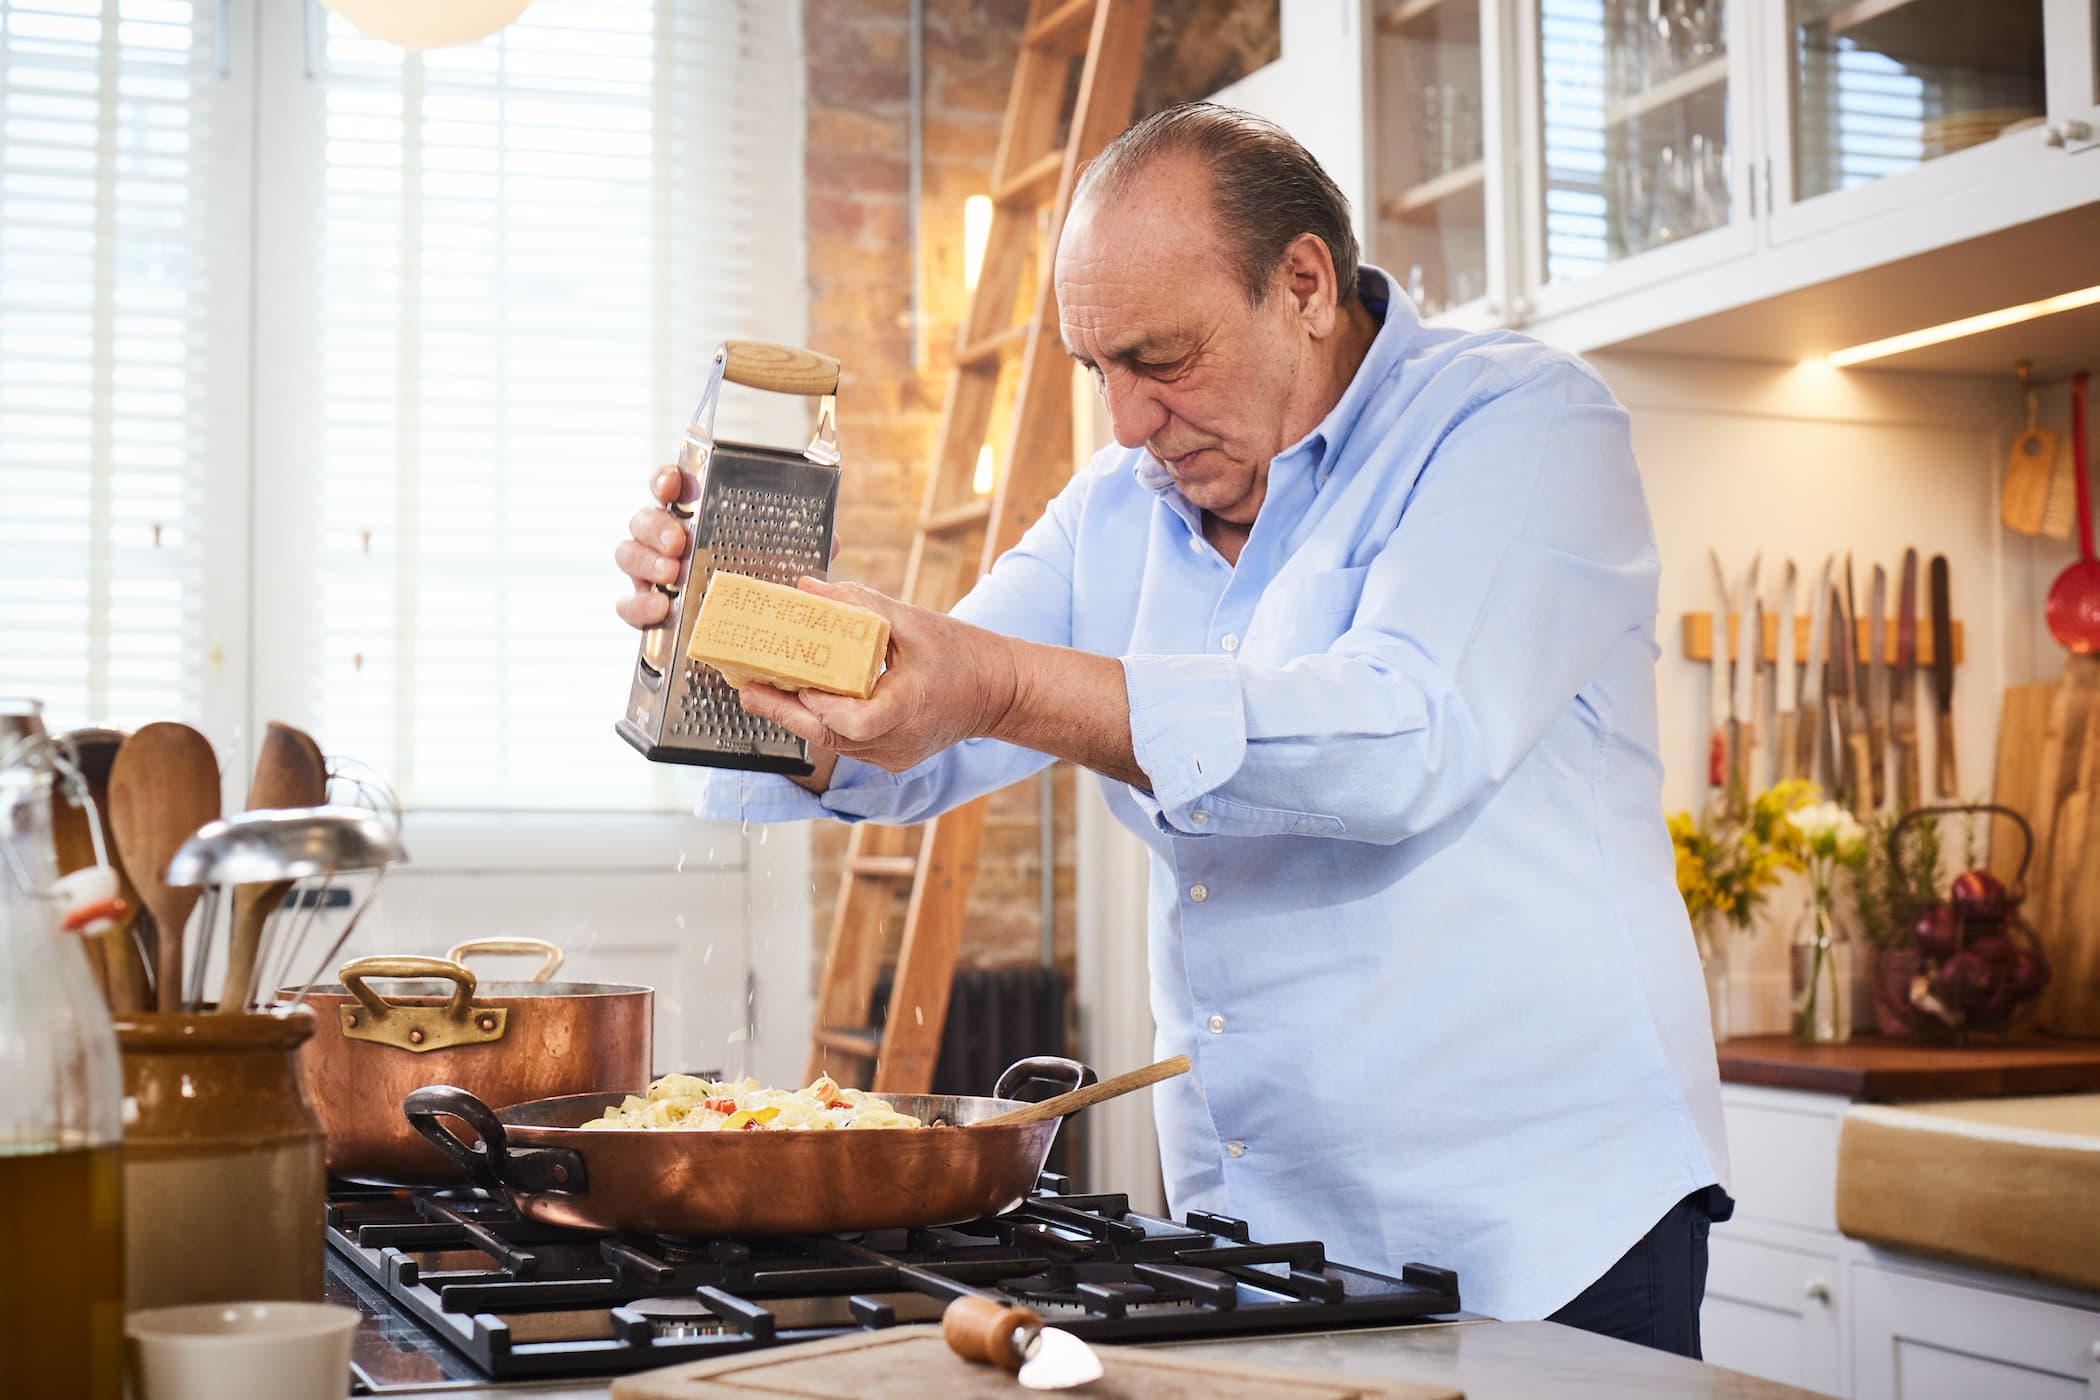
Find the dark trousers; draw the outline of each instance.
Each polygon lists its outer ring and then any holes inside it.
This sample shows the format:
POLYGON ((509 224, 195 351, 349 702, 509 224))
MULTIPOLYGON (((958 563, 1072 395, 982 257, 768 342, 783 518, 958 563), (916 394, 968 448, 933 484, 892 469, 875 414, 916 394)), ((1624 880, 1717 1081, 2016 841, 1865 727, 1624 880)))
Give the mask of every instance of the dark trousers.
POLYGON ((1659 1222, 1599 1279, 1551 1317, 1552 1321, 1700 1360, 1699 1314, 1705 1290, 1710 1223, 1731 1218, 1735 1203, 1719 1186, 1697 1190, 1672 1207, 1659 1222))

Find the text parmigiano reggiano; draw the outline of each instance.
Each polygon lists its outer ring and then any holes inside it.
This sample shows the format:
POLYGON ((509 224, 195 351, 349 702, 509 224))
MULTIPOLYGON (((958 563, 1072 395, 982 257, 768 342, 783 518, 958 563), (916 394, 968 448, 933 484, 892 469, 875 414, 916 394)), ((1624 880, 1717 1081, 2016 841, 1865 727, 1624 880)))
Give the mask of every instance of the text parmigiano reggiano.
POLYGON ((689 643, 688 656, 716 668, 730 685, 740 688, 753 679, 791 692, 812 689, 868 699, 883 666, 890 630, 888 620, 869 610, 744 575, 717 570, 709 582, 689 643))

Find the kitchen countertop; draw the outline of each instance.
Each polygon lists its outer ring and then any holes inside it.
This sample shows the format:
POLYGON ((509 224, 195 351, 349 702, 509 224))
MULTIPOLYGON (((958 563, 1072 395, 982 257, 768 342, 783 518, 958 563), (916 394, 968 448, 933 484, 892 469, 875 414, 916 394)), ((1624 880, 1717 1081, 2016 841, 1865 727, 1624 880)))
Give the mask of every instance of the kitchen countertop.
POLYGON ((1717 1048, 1722 1081, 1840 1095, 1856 1100, 1881 1102, 2100 1091, 2100 1041, 2062 1040, 2027 1034, 2005 1043, 1967 1048, 1923 1046, 1868 1036, 1837 1046, 1803 1045, 1786 1036, 1746 1037, 1724 1041, 1717 1048))
MULTIPOLYGON (((1460 1387, 1469 1400, 1616 1400, 1635 1394, 1650 1400, 1784 1400, 1816 1394, 1551 1323, 1480 1321, 1177 1344, 1176 1349, 1208 1360, 1446 1382, 1460 1387)), ((541 1385, 509 1385, 431 1392, 445 1400, 605 1400, 610 1382, 588 1384, 572 1381, 541 1385)))

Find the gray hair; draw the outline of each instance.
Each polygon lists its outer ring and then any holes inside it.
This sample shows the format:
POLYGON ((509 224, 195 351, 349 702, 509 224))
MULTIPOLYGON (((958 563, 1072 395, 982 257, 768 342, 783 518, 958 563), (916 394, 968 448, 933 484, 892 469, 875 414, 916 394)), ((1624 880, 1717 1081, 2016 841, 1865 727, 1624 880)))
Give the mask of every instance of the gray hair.
POLYGON ((1207 101, 1172 106, 1139 121, 1107 145, 1080 175, 1073 199, 1125 191, 1140 173, 1161 156, 1185 155, 1196 159, 1211 176, 1213 205, 1236 272, 1252 304, 1260 304, 1290 243, 1309 232, 1326 244, 1335 268, 1339 306, 1355 301, 1360 253, 1351 225, 1348 200, 1309 152, 1278 125, 1250 113, 1207 101))

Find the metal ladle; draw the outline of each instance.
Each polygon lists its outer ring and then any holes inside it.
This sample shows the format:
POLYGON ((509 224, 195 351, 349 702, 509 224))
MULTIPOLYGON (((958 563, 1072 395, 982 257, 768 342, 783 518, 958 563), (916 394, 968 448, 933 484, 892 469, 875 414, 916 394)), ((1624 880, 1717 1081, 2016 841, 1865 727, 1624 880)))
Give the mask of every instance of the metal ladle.
MULTIPOLYGON (((407 858, 396 835, 376 812, 361 807, 323 806, 247 812, 205 825, 183 844, 169 862, 167 881, 173 887, 207 887, 200 934, 187 981, 185 1003, 193 1008, 202 1004, 211 937, 223 891, 233 886, 321 877, 321 893, 304 898, 306 917, 289 940, 282 962, 287 968, 315 922, 326 891, 339 873, 381 871, 407 858)), ((368 897, 343 930, 344 938, 370 901, 368 897)))

